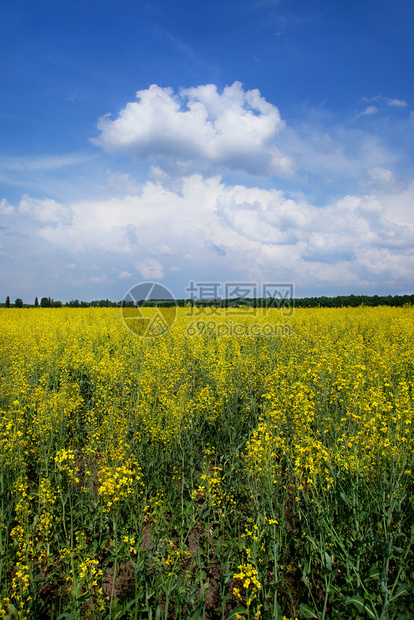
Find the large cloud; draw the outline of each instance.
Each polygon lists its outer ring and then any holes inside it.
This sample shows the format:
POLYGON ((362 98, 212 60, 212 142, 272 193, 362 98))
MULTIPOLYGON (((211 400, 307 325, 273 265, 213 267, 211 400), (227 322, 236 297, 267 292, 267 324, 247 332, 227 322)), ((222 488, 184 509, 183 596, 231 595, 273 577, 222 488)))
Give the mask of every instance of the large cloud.
POLYGON ((241 82, 236 82, 231 86, 225 87, 222 94, 218 93, 216 86, 212 84, 182 90, 177 94, 170 88, 162 88, 154 84, 147 89, 137 91, 137 101, 128 103, 115 120, 106 115, 99 120, 98 127, 101 133, 97 139, 91 139, 93 143, 101 146, 108 151, 125 151, 142 159, 151 158, 162 163, 171 159, 176 163, 196 162, 199 166, 210 165, 223 167, 233 170, 240 170, 255 175, 290 175, 293 170, 293 163, 291 158, 281 153, 274 144, 274 138, 284 126, 278 108, 266 101, 257 90, 244 91, 241 82))
MULTIPOLYGON (((346 287, 352 292, 375 290, 409 290, 414 276, 414 227, 408 223, 397 223, 387 208, 372 196, 350 196, 324 207, 317 207, 304 200, 292 200, 281 191, 225 185, 220 177, 204 178, 199 174, 173 180, 165 177, 163 182, 148 181, 133 191, 129 178, 125 188, 126 192, 104 200, 75 202, 68 205, 26 197, 14 208, 5 202, 1 203, 6 230, 0 233, 2 250, 12 266, 16 260, 16 234, 21 235, 21 252, 42 257, 45 283, 58 274, 67 287, 72 282, 79 286, 90 286, 88 297, 106 297, 123 296, 126 278, 133 283, 145 279, 162 279, 169 286, 173 281, 179 295, 183 295, 185 286, 191 280, 218 281, 225 279, 236 281, 273 281, 277 278, 294 282, 300 295, 305 291, 313 294, 346 287), (94 292, 99 285, 101 293, 94 292)), ((32 268, 26 260, 26 274, 32 268)))

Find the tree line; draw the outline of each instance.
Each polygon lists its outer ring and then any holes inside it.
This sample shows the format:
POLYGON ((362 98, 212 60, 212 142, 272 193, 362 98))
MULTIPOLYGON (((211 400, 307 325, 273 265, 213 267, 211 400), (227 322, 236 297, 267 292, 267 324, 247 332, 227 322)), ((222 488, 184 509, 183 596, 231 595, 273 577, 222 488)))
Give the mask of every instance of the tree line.
MULTIPOLYGON (((332 308, 336 307, 379 306, 389 306, 400 307, 406 305, 414 305, 414 295, 356 295, 351 294, 332 297, 323 296, 298 298, 274 298, 270 297, 264 298, 201 299, 184 299, 171 300, 161 299, 141 300, 136 302, 137 306, 158 307, 178 306, 183 307, 190 305, 201 308, 213 307, 222 308, 235 306, 239 307, 243 306, 261 308, 265 307, 286 308, 314 308, 321 307, 332 308)), ((108 299, 95 300, 90 302, 74 300, 64 303, 49 297, 42 297, 39 301, 37 296, 32 304, 25 304, 21 298, 17 298, 13 305, 7 295, 5 303, 0 306, 8 308, 13 307, 17 308, 30 307, 50 308, 69 307, 77 308, 96 307, 133 307, 135 302, 122 300, 114 302, 108 299)))

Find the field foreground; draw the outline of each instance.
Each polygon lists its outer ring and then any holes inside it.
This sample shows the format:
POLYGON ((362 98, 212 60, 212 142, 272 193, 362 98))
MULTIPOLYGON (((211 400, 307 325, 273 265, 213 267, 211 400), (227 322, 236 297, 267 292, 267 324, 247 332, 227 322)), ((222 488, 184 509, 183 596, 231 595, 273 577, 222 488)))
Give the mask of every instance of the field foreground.
POLYGON ((219 327, 230 323, 228 316, 199 317, 196 323, 183 307, 167 336, 142 338, 125 328, 119 309, 0 309, 0 618, 123 619, 337 618, 412 619, 414 615, 414 438, 414 308, 354 308, 297 310, 287 318, 274 308, 261 317, 238 316, 239 334, 219 327), (260 324, 267 329, 249 329, 260 324))

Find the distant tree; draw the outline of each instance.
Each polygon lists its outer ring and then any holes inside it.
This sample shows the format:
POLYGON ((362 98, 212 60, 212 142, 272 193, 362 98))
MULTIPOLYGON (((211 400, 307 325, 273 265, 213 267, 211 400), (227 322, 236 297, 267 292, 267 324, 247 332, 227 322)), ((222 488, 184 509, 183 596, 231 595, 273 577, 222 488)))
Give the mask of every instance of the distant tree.
POLYGON ((15 301, 15 307, 18 308, 22 308, 23 306, 23 300, 21 298, 17 298, 15 301))
POLYGON ((8 295, 6 298, 6 303, 5 301, 6 308, 9 308, 10 306, 10 298, 8 295))
POLYGON ((34 306, 36 307, 40 306, 39 305, 38 297, 37 296, 35 297, 34 306))
POLYGON ((47 297, 42 297, 40 302, 40 306, 44 308, 47 307, 49 307, 49 298, 47 297))

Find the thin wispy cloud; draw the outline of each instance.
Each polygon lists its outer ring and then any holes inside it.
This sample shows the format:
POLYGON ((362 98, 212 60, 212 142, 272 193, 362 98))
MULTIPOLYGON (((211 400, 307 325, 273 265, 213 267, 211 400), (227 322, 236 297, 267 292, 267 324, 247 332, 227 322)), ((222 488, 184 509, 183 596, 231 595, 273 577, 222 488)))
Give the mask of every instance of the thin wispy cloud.
POLYGON ((408 105, 406 101, 400 99, 394 98, 390 98, 380 95, 371 98, 363 97, 361 100, 368 103, 375 102, 380 102, 392 107, 397 107, 404 108, 408 105))
POLYGON ((377 106, 368 106, 365 110, 358 115, 358 117, 363 116, 369 116, 375 114, 379 111, 377 106))
POLYGON ((19 172, 26 171, 46 171, 59 169, 71 166, 83 165, 96 158, 95 154, 69 154, 61 156, 57 155, 41 156, 26 156, 12 157, 0 156, 0 170, 15 171, 19 172))

